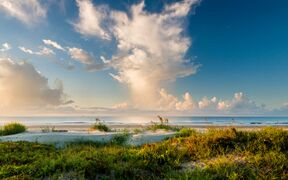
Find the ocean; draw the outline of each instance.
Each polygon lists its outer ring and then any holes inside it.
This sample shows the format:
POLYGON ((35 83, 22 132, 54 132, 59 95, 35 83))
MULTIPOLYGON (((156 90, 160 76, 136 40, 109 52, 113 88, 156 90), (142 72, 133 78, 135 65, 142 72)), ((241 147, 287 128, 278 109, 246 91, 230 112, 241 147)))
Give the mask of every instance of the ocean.
MULTIPOLYGON (((160 122, 156 116, 102 116, 70 116, 72 117, 66 116, 44 117, 38 116, 40 117, 0 117, 0 126, 1 126, 10 122, 19 122, 24 124, 27 126, 46 126, 69 125, 75 125, 73 126, 82 125, 90 125, 94 123, 97 117, 108 125, 121 125, 125 124, 130 125, 147 125, 153 122, 160 122)), ((172 116, 170 117, 165 117, 169 119, 169 124, 174 125, 188 125, 205 126, 205 125, 214 126, 212 125, 219 126, 223 125, 226 126, 288 126, 288 117, 230 117, 186 117, 172 116)))

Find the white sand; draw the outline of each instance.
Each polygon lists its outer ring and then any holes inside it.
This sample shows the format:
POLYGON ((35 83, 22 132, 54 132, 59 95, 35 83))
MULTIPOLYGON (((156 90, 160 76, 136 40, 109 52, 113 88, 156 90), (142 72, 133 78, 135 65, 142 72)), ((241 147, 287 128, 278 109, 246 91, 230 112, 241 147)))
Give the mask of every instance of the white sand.
MULTIPOLYGON (((42 143, 47 144, 52 144, 58 147, 64 147, 67 143, 83 141, 104 142, 108 142, 111 138, 117 134, 121 134, 121 132, 113 132, 109 133, 99 132, 51 132, 47 133, 37 132, 27 132, 13 135, 4 136, 0 137, 0 142, 10 142, 25 141, 42 143)), ((159 131, 153 132, 149 131, 137 134, 132 135, 127 142, 128 145, 134 145, 136 146, 148 143, 158 142, 163 140, 166 138, 174 136, 176 132, 169 132, 161 130, 157 130, 159 131)))

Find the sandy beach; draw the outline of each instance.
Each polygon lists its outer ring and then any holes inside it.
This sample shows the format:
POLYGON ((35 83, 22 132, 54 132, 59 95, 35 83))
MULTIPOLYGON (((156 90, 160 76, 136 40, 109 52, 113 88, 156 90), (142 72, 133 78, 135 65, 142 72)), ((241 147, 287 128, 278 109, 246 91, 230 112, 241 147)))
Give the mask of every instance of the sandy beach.
MULTIPOLYGON (((46 126, 27 126, 28 130, 26 132, 18 134, 5 136, 0 137, 0 142, 13 142, 22 141, 35 142, 47 144, 52 144, 58 147, 62 147, 69 143, 85 141, 100 142, 107 142, 111 140, 115 135, 119 134, 123 134, 123 132, 129 133, 131 135, 126 145, 134 145, 136 146, 155 142, 159 142, 167 138, 174 136, 177 133, 174 131, 168 131, 160 129, 155 131, 146 130, 148 126, 138 125, 126 125, 111 125, 108 127, 112 129, 112 132, 108 132, 92 131, 88 125, 70 125, 46 126), (66 132, 51 132, 52 128, 59 131, 68 131, 66 132), (43 132, 43 128, 49 129, 51 130, 47 132, 43 132), (137 129, 141 131, 137 133, 133 131, 137 129)), ((202 126, 189 125, 185 126, 179 126, 181 127, 192 128, 200 132, 204 131, 211 128, 221 129, 230 128, 235 128, 238 130, 244 131, 259 130, 263 128, 263 126, 202 126)), ((288 130, 288 126, 280 126, 281 129, 288 130)))

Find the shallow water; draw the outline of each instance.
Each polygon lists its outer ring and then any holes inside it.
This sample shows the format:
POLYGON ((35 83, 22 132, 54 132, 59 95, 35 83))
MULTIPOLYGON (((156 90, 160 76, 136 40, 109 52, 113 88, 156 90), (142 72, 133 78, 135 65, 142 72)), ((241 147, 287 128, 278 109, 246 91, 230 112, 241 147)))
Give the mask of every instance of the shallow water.
MULTIPOLYGON (((153 116, 108 116, 102 117, 97 116, 93 117, 91 116, 53 117, 44 117, 38 116, 40 117, 0 117, 0 126, 7 123, 12 122, 20 122, 28 126, 32 126, 45 125, 49 126, 66 125, 89 125, 95 122, 96 117, 103 121, 107 124, 114 125, 128 124, 129 125, 146 125, 152 122, 158 122, 157 117, 153 116)), ((169 124, 176 125, 199 125, 197 126, 206 125, 223 125, 246 126, 288 126, 288 117, 178 117, 174 117, 167 117, 169 120, 169 124)))

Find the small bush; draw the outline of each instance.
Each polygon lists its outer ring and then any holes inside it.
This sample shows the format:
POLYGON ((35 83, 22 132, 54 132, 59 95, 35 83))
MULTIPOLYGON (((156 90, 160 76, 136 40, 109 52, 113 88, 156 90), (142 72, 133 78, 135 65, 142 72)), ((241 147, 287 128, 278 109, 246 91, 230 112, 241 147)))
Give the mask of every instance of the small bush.
POLYGON ((110 141, 111 144, 118 145, 125 145, 131 136, 130 134, 126 132, 127 133, 118 134, 114 135, 110 141))
POLYGON ((189 128, 182 128, 176 135, 176 137, 188 137, 196 133, 197 132, 193 129, 189 128))
POLYGON ((96 123, 90 128, 93 130, 97 130, 105 132, 110 132, 111 130, 108 126, 101 122, 100 119, 96 118, 96 123))
POLYGON ((11 123, 6 125, 1 129, 0 130, 0 135, 9 135, 21 133, 26 131, 26 127, 23 125, 19 123, 11 123))

